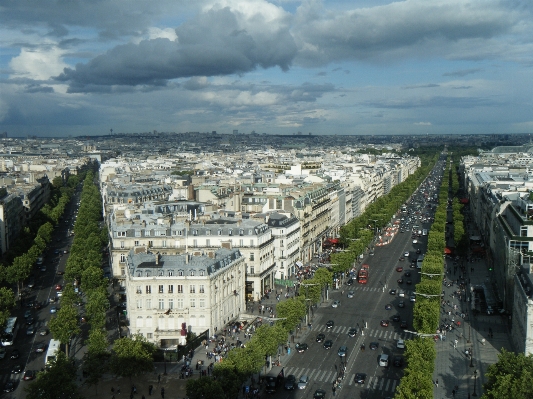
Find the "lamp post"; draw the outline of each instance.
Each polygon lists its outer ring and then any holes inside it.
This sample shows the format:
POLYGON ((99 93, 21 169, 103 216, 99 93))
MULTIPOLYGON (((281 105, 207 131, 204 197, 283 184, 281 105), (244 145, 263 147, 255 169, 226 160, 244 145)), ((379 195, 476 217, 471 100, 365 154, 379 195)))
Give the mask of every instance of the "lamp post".
POLYGON ((477 397, 476 389, 477 381, 477 370, 475 370, 474 373, 474 380, 475 378, 474 387, 474 391, 472 395, 472 396, 477 397))
POLYGON ((468 338, 467 343, 471 343, 471 324, 469 324, 469 334, 468 338))
POLYGON ((472 367, 474 367, 473 362, 473 357, 472 348, 470 351, 470 367, 474 368, 472 367))

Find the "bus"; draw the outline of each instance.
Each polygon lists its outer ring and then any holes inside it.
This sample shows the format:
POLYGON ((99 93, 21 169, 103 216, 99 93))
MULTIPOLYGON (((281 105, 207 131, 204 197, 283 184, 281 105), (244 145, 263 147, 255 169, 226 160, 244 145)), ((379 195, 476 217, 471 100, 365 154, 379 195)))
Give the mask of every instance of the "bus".
POLYGON ((6 326, 3 334, 1 340, 2 345, 6 346, 10 346, 14 344, 14 340, 15 340, 18 329, 17 317, 11 317, 7 319, 7 321, 6 326))
POLYGON ((418 256, 417 263, 417 269, 421 269, 422 268, 422 264, 424 259, 424 255, 422 254, 418 256))
POLYGON ((55 360, 57 355, 57 353, 60 349, 60 341, 58 340, 51 339, 49 343, 45 358, 45 366, 48 366, 50 362, 55 360))

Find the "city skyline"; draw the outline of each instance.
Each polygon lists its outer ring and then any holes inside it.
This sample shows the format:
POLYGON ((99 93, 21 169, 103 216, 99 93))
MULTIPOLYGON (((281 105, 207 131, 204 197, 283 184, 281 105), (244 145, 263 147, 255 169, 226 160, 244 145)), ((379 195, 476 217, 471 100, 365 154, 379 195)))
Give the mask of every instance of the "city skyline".
POLYGON ((110 0, 95 3, 75 2, 35 3, 25 0, 1 5, 0 110, 0 130, 11 136, 103 135, 110 132, 175 131, 262 133, 273 134, 432 134, 527 133, 533 130, 530 112, 533 6, 520 1, 332 1, 250 0, 133 2, 110 0))

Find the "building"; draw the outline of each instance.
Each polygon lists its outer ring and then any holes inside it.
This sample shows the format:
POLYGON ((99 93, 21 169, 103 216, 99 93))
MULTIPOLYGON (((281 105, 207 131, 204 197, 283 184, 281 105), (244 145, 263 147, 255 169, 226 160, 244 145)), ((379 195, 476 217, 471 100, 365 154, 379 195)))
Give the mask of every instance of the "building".
POLYGON ((126 277, 125 284, 127 299, 127 312, 131 333, 139 333, 158 346, 167 349, 185 344, 187 332, 200 334, 208 330, 210 336, 229 322, 236 319, 241 311, 245 310, 244 288, 245 284, 245 259, 238 249, 220 248, 214 251, 208 251, 198 255, 187 253, 180 255, 163 255, 158 252, 151 252, 144 247, 130 250, 126 259, 126 277))
POLYGON ((24 225, 25 219, 25 213, 22 201, 18 194, 14 193, 9 194, 5 188, 0 188, 0 246, 2 257, 15 241, 24 225))
POLYGON ((531 264, 527 264, 514 276, 515 284, 513 308, 512 327, 512 335, 513 345, 517 353, 522 353, 527 356, 533 354, 533 276, 531 268, 531 264))

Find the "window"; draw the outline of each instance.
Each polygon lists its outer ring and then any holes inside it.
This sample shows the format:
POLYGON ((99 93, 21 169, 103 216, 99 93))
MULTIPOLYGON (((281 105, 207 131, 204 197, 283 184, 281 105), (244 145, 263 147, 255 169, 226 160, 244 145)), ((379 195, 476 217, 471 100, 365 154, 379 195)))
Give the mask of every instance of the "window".
POLYGON ((204 276, 205 275, 205 271, 203 270, 202 269, 199 273, 200 276, 204 276))
POLYGON ((250 241, 250 246, 254 247, 252 246, 254 246, 254 241, 252 238, 250 241))
POLYGON ((168 241, 164 240, 162 242, 162 247, 165 248, 167 247, 167 242, 168 241))
POLYGON ((151 287, 150 285, 146 285, 146 294, 151 294, 151 287))
POLYGON ((190 285, 190 293, 195 293, 195 285, 190 285))
POLYGON ((174 301, 173 299, 169 299, 168 301, 169 309, 173 309, 174 307, 174 301))
POLYGON ((125 242, 124 241, 120 241, 120 248, 123 248, 121 249, 125 248, 125 242))
POLYGON ((250 266, 250 274, 253 274, 251 275, 255 274, 255 271, 254 266, 250 266))
POLYGON ((177 234, 178 236, 182 236, 183 232, 182 231, 178 231, 177 234))
POLYGON ((159 304, 158 309, 161 310, 165 309, 164 306, 164 299, 159 299, 159 304))
POLYGON ((144 236, 147 237, 151 236, 150 235, 150 230, 145 230, 144 232, 144 236))
POLYGON ((169 270, 168 275, 169 276, 173 276, 174 274, 173 270, 169 270))
POLYGON ((232 233, 232 229, 229 229, 229 234, 231 237, 232 233))
POLYGON ((137 309, 142 309, 142 301, 143 300, 139 299, 136 301, 137 307, 137 309))
POLYGON ((178 298, 176 301, 177 308, 179 309, 183 309, 184 307, 184 302, 182 298, 178 298))
POLYGON ((126 237, 126 232, 124 231, 120 232, 116 232, 116 236, 119 237, 126 237))
POLYGON ((164 293, 164 287, 163 285, 159 285, 158 290, 159 293, 164 293))
POLYGON ((139 246, 140 244, 141 243, 137 240, 134 241, 134 246, 139 246))
POLYGON ((181 271, 178 271, 178 276, 183 276, 184 275, 183 271, 179 270, 181 271))
POLYGON ((126 255, 124 254, 120 254, 120 262, 125 262, 126 260, 126 255))
POLYGON ((196 300, 193 298, 191 298, 190 301, 190 306, 191 308, 195 308, 196 306, 196 300))
POLYGON ((209 236, 210 234, 210 230, 206 230, 205 234, 209 236))
POLYGON ((183 293, 183 285, 177 285, 177 292, 179 293, 183 293))
POLYGON ((204 289, 204 285, 199 285, 199 293, 205 293, 204 289))
POLYGON ((220 230, 218 230, 218 235, 221 235, 222 231, 220 230))
POLYGON ((125 277, 124 276, 126 275, 125 268, 126 267, 121 267, 121 276, 125 277))
POLYGON ((250 253, 250 261, 254 261, 255 260, 255 256, 254 253, 250 253))
POLYGON ((140 230, 136 230, 135 233, 135 237, 141 237, 141 232, 140 230))
POLYGON ((239 239, 239 244, 242 248, 244 245, 244 239, 239 239))
POLYGON ((199 307, 201 308, 205 308, 205 299, 201 298, 200 300, 199 298, 199 307))
POLYGON ((141 286, 136 286, 136 292, 137 294, 141 294, 142 293, 142 289, 141 286))
POLYGON ((153 333, 147 333, 147 339, 153 339, 153 333))
POLYGON ((148 242, 148 246, 151 247, 153 247, 153 241, 149 240, 148 242))
POLYGON ((210 239, 206 239, 206 246, 209 247, 210 245, 210 239))
POLYGON ((194 276, 195 274, 195 272, 191 270, 190 272, 190 276, 194 276))
POLYGON ((195 239, 193 241, 193 247, 196 247, 194 248, 198 247, 198 241, 199 240, 195 239))
POLYGON ((168 293, 172 294, 174 290, 173 289, 174 286, 173 285, 169 285, 168 288, 168 293))
POLYGON ((527 237, 527 226, 521 226, 520 233, 521 236, 523 237, 527 237))
POLYGON ((146 302, 146 307, 147 309, 151 309, 152 307, 151 303, 151 299, 147 299, 146 302))

